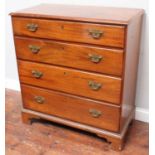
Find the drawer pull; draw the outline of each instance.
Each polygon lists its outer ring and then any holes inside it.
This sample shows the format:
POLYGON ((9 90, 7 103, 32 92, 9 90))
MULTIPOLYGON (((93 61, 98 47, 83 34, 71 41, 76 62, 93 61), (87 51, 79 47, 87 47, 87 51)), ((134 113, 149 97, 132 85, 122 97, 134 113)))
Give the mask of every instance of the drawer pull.
POLYGON ((102 59, 103 57, 100 55, 90 54, 88 55, 90 60, 95 63, 99 63, 102 59))
POLYGON ((29 24, 27 24, 27 29, 32 32, 33 32, 37 31, 38 27, 38 25, 33 23, 29 24))
POLYGON ((37 103, 42 104, 43 104, 45 100, 44 97, 40 96, 35 96, 34 99, 37 103))
POLYGON ((93 81, 89 81, 88 84, 91 89, 96 91, 100 89, 102 86, 102 84, 101 83, 97 83, 93 81))
POLYGON ((101 116, 102 112, 95 109, 90 109, 89 112, 90 113, 92 117, 97 118, 101 116))
POLYGON ((40 47, 38 46, 32 45, 30 45, 28 46, 31 51, 33 54, 37 54, 40 50, 40 47))
POLYGON ((97 39, 101 38, 101 37, 103 34, 103 32, 99 30, 89 30, 89 34, 95 39, 97 39))
POLYGON ((33 70, 32 71, 32 75, 36 78, 41 78, 43 75, 43 73, 39 71, 33 70))

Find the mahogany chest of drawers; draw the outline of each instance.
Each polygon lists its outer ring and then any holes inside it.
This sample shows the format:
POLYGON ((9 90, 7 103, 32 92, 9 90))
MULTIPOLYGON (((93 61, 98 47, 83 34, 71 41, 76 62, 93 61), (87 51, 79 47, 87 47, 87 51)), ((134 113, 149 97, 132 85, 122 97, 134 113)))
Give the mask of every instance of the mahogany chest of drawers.
POLYGON ((141 25, 143 10, 139 9, 112 8, 104 7, 82 6, 51 5, 47 4, 43 4, 38 6, 17 12, 11 13, 12 19, 14 38, 18 67, 23 103, 22 114, 23 122, 30 123, 32 119, 45 119, 91 132, 105 138, 110 142, 113 149, 120 150, 122 149, 126 132, 130 123, 134 117, 135 104, 134 104, 137 68, 140 38, 141 25))

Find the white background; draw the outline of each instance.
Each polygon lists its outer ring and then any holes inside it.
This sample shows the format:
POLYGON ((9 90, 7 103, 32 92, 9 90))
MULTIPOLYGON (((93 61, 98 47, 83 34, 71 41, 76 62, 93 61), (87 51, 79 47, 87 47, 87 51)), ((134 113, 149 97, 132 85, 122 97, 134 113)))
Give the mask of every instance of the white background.
POLYGON ((38 4, 43 3, 58 3, 62 4, 83 5, 92 5, 121 7, 142 8, 145 10, 145 14, 143 22, 142 33, 142 38, 141 43, 139 64, 138 75, 137 89, 136 98, 136 118, 140 120, 147 121, 148 121, 148 113, 149 105, 148 107, 149 99, 149 94, 148 96, 149 91, 148 80, 149 76, 148 69, 148 58, 149 54, 148 41, 148 1, 146 0, 93 0, 7 0, 6 3, 6 56, 6 87, 12 88, 15 89, 19 89, 18 81, 18 77, 16 63, 15 53, 12 34, 11 21, 10 16, 7 15, 11 12, 14 11, 28 7, 38 4))

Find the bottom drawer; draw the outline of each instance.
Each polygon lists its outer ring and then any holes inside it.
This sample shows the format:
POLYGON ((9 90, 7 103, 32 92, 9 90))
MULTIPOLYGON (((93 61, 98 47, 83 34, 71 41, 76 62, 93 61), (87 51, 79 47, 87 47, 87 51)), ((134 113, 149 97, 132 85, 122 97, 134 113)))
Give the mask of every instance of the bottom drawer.
POLYGON ((23 103, 24 108, 33 110, 52 115, 66 119, 70 120, 96 127, 117 132, 118 130, 119 132, 120 109, 119 107, 112 105, 112 106, 107 104, 103 102, 87 99, 75 96, 49 90, 43 89, 22 84, 21 87, 22 91, 23 103))

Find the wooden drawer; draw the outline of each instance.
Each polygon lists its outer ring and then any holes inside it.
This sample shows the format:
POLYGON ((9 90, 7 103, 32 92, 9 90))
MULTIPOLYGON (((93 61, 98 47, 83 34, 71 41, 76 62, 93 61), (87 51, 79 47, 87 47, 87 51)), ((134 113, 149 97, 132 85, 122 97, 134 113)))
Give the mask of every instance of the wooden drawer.
POLYGON ((64 43, 60 42, 43 40, 37 39, 32 39, 19 37, 15 37, 15 42, 16 48, 17 58, 34 61, 58 65, 71 67, 79 69, 97 72, 103 73, 120 76, 122 75, 123 59, 123 50, 110 49, 93 46, 84 45, 76 44, 64 43))
POLYGON ((121 79, 103 75, 99 74, 91 73, 70 69, 48 65, 36 63, 29 62, 18 60, 19 70, 20 81, 23 83, 46 88, 57 90, 77 95, 84 96, 90 98, 107 101, 108 102, 112 102, 115 104, 120 104, 121 84, 121 79))
POLYGON ((88 23, 72 22, 67 21, 51 20, 39 19, 27 18, 13 17, 13 24, 14 34, 16 35, 20 35, 34 37, 52 39, 78 42, 95 44, 123 48, 124 46, 125 27, 123 26, 115 26, 111 25, 95 24, 88 23))
POLYGON ((109 130, 114 131, 118 131, 119 129, 120 108, 116 106, 110 106, 103 102, 100 102, 83 98, 77 97, 71 95, 67 95, 63 93, 59 93, 54 91, 50 91, 45 89, 42 89, 25 85, 21 85, 23 98, 24 108, 33 110, 48 114, 57 116, 62 118, 67 119, 78 122, 93 126, 100 128, 109 130))
POLYGON ((134 9, 103 7, 56 5, 44 4, 12 13, 11 12, 13 29, 18 65, 18 69, 23 99, 22 120, 26 123, 31 123, 32 118, 39 119, 44 119, 72 127, 88 131, 105 138, 110 142, 112 149, 121 150, 124 145, 125 136, 129 125, 134 117, 135 106, 134 104, 138 61, 142 18, 145 10, 140 9, 134 9))

